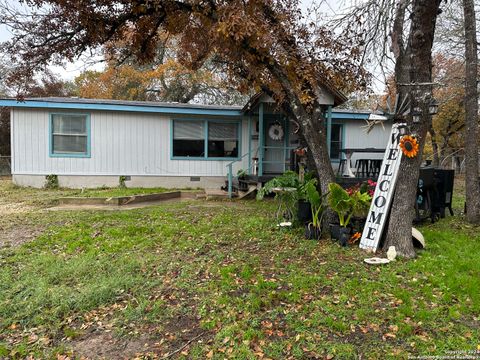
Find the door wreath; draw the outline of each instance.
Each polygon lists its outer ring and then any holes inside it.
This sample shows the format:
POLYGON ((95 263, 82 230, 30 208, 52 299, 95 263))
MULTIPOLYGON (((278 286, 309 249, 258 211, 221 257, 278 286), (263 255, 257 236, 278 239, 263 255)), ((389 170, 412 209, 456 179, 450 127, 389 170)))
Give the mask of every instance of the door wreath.
POLYGON ((284 131, 282 126, 280 125, 282 124, 275 123, 277 124, 272 124, 269 128, 268 132, 270 139, 277 141, 282 140, 284 136, 284 131))

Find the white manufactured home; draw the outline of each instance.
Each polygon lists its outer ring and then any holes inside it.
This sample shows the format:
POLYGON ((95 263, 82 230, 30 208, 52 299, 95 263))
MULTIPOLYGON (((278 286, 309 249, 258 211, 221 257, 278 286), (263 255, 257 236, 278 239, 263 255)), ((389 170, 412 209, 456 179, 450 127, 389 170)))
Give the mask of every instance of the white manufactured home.
MULTIPOLYGON (((276 110, 270 98, 263 95, 254 97, 245 107, 105 100, 69 98, 32 98, 21 101, 14 99, 0 99, 0 106, 11 107, 11 170, 14 183, 22 186, 43 187, 47 175, 57 175, 61 187, 85 188, 118 186, 120 176, 125 177, 127 187, 218 188, 225 183, 230 167, 234 176, 240 169, 260 178, 281 174, 292 166, 293 150, 299 146, 296 130, 296 125, 276 110)), ((345 149, 369 148, 384 149, 392 125, 386 122, 376 126, 367 134, 364 128, 370 112, 335 110, 336 101, 334 95, 325 97, 325 115, 327 119, 327 134, 332 164, 338 164, 345 156, 345 149)), ((369 158, 382 159, 382 153, 370 153, 369 158)), ((352 164, 358 156, 366 156, 362 153, 353 155, 352 164)))

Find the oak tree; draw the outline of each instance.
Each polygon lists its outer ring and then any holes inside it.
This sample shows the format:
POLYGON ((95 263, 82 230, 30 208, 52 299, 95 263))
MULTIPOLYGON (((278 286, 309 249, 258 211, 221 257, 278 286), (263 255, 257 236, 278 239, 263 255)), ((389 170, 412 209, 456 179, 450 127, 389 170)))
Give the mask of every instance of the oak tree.
POLYGON ((399 121, 406 123, 409 132, 416 136, 420 146, 418 155, 414 158, 402 157, 388 228, 385 247, 395 246, 398 254, 405 257, 415 257, 411 236, 411 229, 413 217, 413 206, 415 202, 420 165, 422 161, 423 150, 427 137, 427 133, 431 126, 431 117, 429 113, 429 104, 432 98, 432 50, 437 16, 439 12, 441 0, 414 0, 410 2, 400 0, 397 7, 391 35, 392 39, 392 48, 395 59, 395 81, 397 93, 401 99, 408 99, 409 103, 408 115, 399 114, 399 121), (415 123, 413 115, 417 109, 421 112, 421 120, 415 123), (405 32, 405 27, 408 23, 409 30, 405 32))
POLYGON ((439 166, 444 164, 451 158, 459 158, 454 155, 463 155, 464 141, 463 131, 465 124, 464 98, 465 94, 464 82, 465 77, 463 61, 446 55, 442 53, 437 53, 433 59, 433 81, 439 85, 434 88, 434 94, 435 98, 439 104, 439 110, 437 114, 433 119, 432 126, 433 132, 431 142, 437 146, 436 152, 438 156, 438 160, 435 166, 439 166))
POLYGON ((398 96, 398 104, 406 104, 406 109, 396 109, 394 122, 405 123, 409 133, 416 136, 420 146, 418 155, 413 158, 403 157, 401 162, 384 247, 395 246, 398 256, 414 257, 415 253, 411 238, 411 228, 414 215, 413 205, 415 204, 416 191, 423 151, 432 120, 428 110, 428 106, 432 98, 432 51, 437 17, 440 12, 440 0, 402 0, 396 1, 383 0, 379 1, 365 1, 356 6, 339 21, 348 22, 350 28, 364 36, 366 58, 370 57, 382 70, 385 63, 394 63, 394 76, 395 92, 398 96), (418 109, 421 114, 420 122, 414 122, 413 115, 418 109))
POLYGON ((109 58, 105 59, 107 65, 103 71, 96 71, 88 70, 81 73, 75 80, 78 87, 78 96, 85 98, 98 98, 124 100, 157 101, 186 103, 191 102, 200 102, 206 104, 229 105, 242 105, 246 103, 248 98, 237 91, 228 81, 223 70, 214 57, 206 60, 199 68, 191 69, 180 62, 177 46, 177 38, 163 34, 160 39, 155 56, 148 64, 139 64, 137 60, 128 54, 125 48, 129 43, 128 37, 119 43, 109 43, 108 48, 110 52, 109 58))
MULTIPOLYGON (((346 100, 337 89, 348 91, 365 85, 367 76, 360 64, 360 52, 355 42, 358 37, 347 31, 339 36, 332 31, 313 22, 304 21, 298 0, 250 0, 246 1, 190 0, 24 0, 34 11, 27 15, 3 11, 0 20, 10 26, 14 35, 12 40, 3 45, 3 50, 8 52, 19 65, 16 76, 25 76, 50 64, 76 59, 80 55, 106 45, 120 41, 128 36, 129 42, 122 49, 123 54, 144 63, 153 62, 161 35, 166 33, 177 38, 179 61, 188 68, 197 69, 214 54, 221 63, 230 82, 236 85, 239 90, 253 89, 263 91, 273 97, 284 113, 299 124, 316 166, 322 191, 327 192, 328 183, 335 179, 327 149, 324 112, 321 101, 325 89, 333 92, 338 103, 346 100)), ((107 47, 107 51, 115 51, 114 47, 107 47)))
POLYGON ((466 208, 467 212, 466 217, 469 222, 477 224, 480 223, 480 200, 479 167, 479 137, 478 112, 478 49, 476 31, 476 24, 474 0, 463 0, 465 39, 465 142, 469 145, 465 147, 466 179, 466 208))
MULTIPOLYGON (((25 79, 25 83, 20 92, 18 88, 10 88, 6 87, 2 92, 2 96, 6 96, 15 94, 21 97, 66 97, 73 96, 75 89, 72 83, 63 80, 53 73, 47 70, 40 78, 25 79)), ((0 110, 0 155, 9 156, 11 151, 10 144, 10 108, 6 107, 2 107, 0 110)))

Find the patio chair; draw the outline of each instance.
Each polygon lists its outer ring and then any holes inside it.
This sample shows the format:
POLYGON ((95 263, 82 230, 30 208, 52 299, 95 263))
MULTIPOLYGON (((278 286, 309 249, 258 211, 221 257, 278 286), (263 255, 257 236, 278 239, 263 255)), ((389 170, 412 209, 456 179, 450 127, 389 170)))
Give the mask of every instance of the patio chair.
POLYGON ((368 177, 369 175, 369 159, 358 159, 356 162, 356 176, 359 177, 368 177))

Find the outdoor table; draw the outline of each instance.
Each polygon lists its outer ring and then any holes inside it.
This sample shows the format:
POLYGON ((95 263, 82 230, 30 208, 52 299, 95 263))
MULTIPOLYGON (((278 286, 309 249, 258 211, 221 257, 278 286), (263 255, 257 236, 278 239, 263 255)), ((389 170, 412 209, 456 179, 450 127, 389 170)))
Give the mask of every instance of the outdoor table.
POLYGON ((346 165, 342 174, 343 177, 355 177, 355 175, 352 170, 350 165, 352 156, 355 153, 385 153, 385 149, 371 148, 344 148, 339 151, 345 154, 345 159, 346 165))

